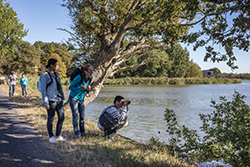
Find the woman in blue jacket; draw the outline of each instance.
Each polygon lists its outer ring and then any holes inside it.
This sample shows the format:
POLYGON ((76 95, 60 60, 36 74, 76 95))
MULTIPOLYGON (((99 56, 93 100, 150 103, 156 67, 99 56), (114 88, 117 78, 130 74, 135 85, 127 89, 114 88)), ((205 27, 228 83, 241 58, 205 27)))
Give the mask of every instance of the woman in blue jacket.
POLYGON ((21 79, 20 78, 20 83, 22 90, 22 97, 24 97, 24 90, 26 94, 26 98, 28 96, 27 89, 28 81, 27 76, 26 78, 24 73, 23 72, 21 79))
POLYGON ((85 116, 85 109, 84 100, 86 93, 88 93, 91 88, 91 86, 90 86, 93 76, 92 78, 93 69, 91 65, 90 64, 86 64, 86 65, 81 67, 81 73, 75 77, 69 87, 69 90, 71 90, 69 96, 69 102, 72 113, 72 119, 74 134, 76 138, 80 137, 81 136, 85 136, 84 120, 85 116), (79 123, 80 131, 78 128, 78 112, 79 114, 79 123))

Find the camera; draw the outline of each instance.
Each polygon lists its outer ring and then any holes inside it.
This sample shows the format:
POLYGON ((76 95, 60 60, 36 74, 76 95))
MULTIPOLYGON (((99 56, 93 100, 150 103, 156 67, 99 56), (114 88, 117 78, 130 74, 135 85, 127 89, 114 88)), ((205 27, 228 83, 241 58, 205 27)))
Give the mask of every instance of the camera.
MULTIPOLYGON (((127 104, 129 105, 131 102, 132 101, 126 100, 127 104)), ((123 100, 122 104, 124 105, 125 100, 124 102, 123 100)))

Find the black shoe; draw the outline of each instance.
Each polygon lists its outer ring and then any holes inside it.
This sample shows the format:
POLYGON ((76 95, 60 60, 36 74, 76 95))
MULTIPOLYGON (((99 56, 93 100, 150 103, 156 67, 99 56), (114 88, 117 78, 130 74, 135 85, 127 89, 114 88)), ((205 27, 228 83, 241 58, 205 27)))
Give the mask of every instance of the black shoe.
POLYGON ((86 137, 86 133, 84 132, 82 133, 81 134, 82 137, 86 137))

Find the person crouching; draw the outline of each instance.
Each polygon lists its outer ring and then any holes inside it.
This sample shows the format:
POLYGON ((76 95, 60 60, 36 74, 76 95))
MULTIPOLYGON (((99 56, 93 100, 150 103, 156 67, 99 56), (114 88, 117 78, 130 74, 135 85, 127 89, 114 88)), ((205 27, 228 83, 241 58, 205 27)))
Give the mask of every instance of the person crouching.
POLYGON ((114 103, 111 104, 105 108, 104 109, 99 117, 98 126, 101 131, 104 131, 104 137, 108 136, 109 139, 113 138, 116 133, 126 126, 127 126, 128 122, 129 111, 128 110, 128 104, 130 104, 130 101, 125 101, 123 97, 121 96, 116 96, 114 100, 114 103))

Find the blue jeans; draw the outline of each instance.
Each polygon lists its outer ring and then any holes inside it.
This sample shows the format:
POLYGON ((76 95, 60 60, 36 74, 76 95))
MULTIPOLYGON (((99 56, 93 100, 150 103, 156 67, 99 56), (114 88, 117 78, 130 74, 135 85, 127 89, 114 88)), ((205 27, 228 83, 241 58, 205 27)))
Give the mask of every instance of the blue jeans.
POLYGON ((25 92, 27 97, 28 93, 27 95, 27 85, 21 85, 22 91, 22 96, 24 96, 24 90, 25 92))
POLYGON ((72 113, 72 118, 73 128, 75 136, 76 136, 80 134, 84 134, 85 132, 84 123, 85 113, 85 109, 84 100, 79 100, 70 96, 69 97, 69 102, 72 113), (78 114, 79 112, 80 120, 79 118, 79 122, 80 132, 78 129, 78 114))
POLYGON ((9 96, 14 96, 15 88, 16 85, 10 85, 9 88, 9 96))
POLYGON ((54 136, 53 131, 53 124, 55 113, 56 110, 58 116, 58 120, 56 128, 56 136, 59 136, 61 133, 61 131, 64 119, 64 110, 63 103, 61 99, 62 98, 58 98, 58 100, 56 101, 49 101, 50 108, 51 109, 47 110, 48 117, 47 122, 47 129, 49 134, 49 138, 50 137, 54 136))

